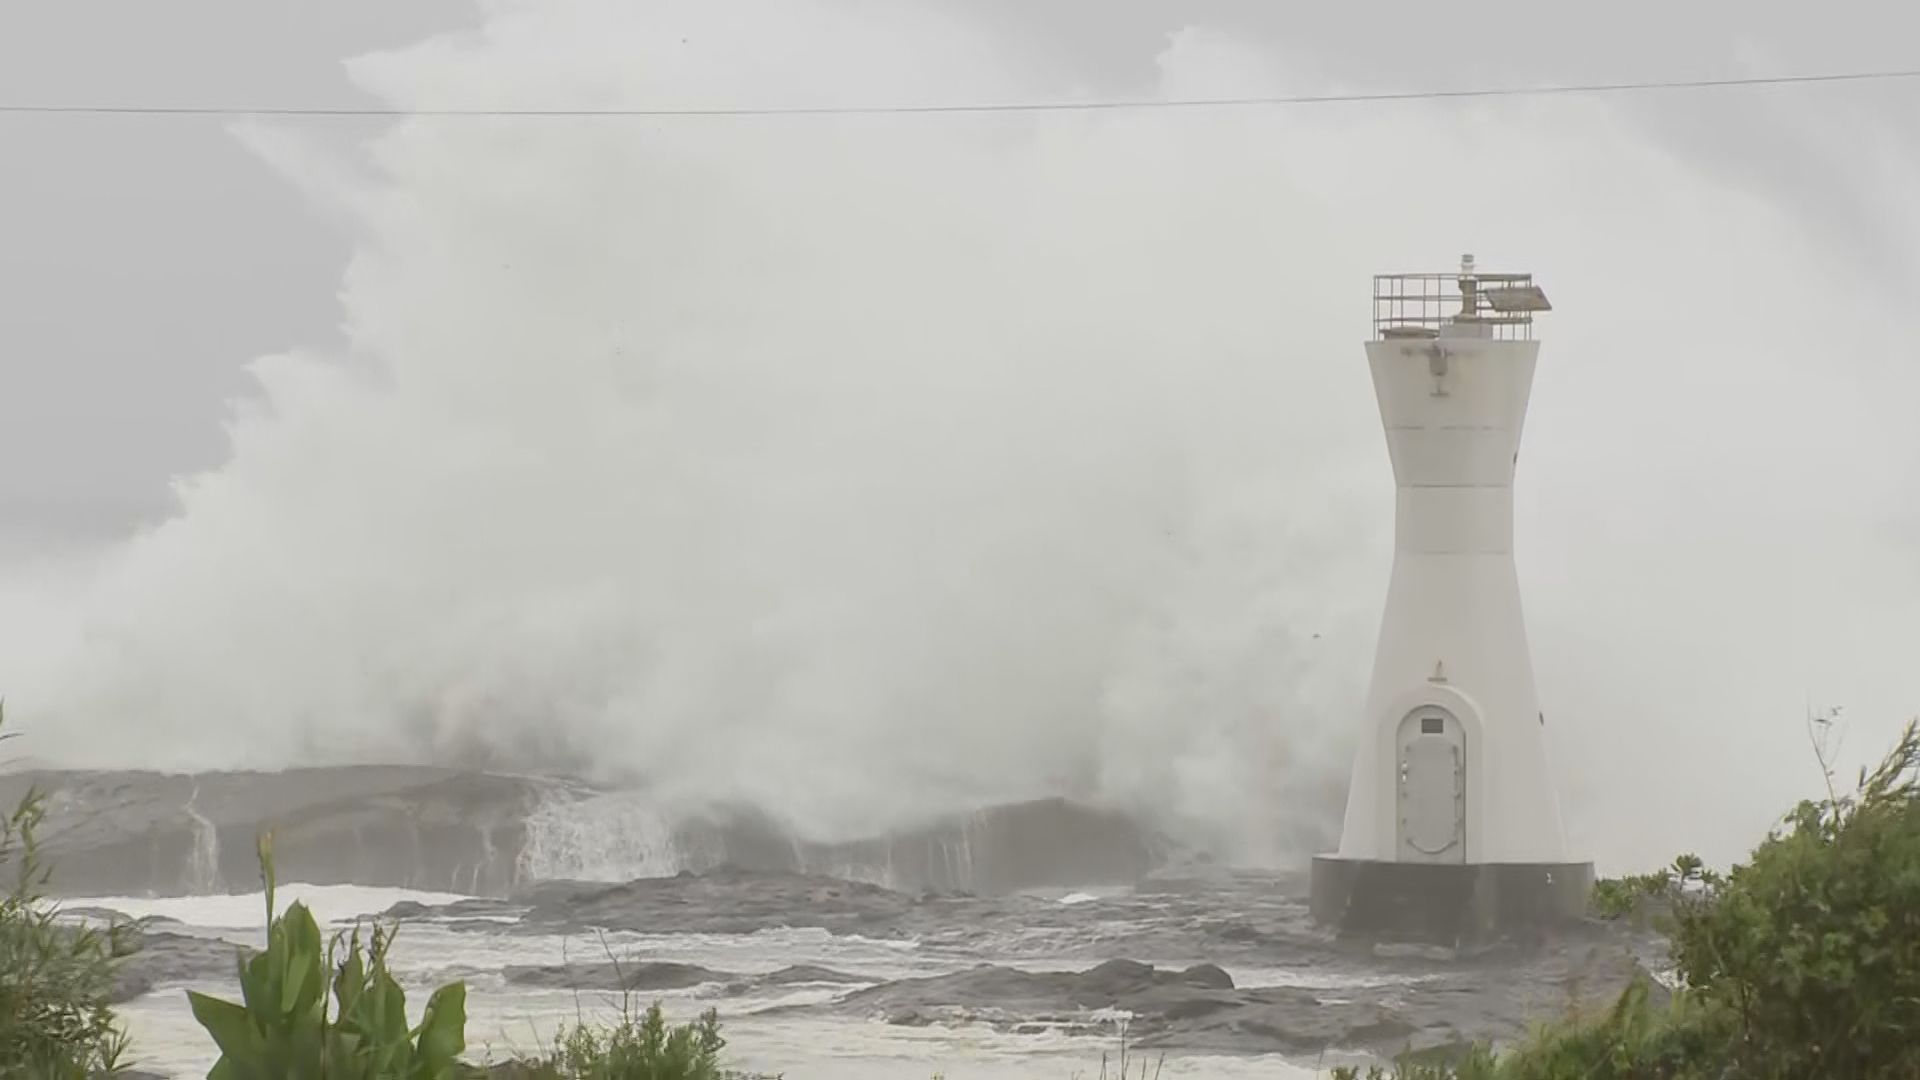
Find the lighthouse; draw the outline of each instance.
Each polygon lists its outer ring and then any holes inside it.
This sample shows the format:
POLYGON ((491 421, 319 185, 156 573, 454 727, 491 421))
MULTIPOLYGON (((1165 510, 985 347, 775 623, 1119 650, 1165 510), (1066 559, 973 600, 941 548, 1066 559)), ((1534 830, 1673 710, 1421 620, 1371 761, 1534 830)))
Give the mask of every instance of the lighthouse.
POLYGON ((1538 699, 1526 635, 1513 551, 1513 483, 1539 346, 1533 318, 1551 306, 1530 275, 1481 273, 1468 255, 1457 273, 1376 276, 1373 333, 1366 350, 1396 485, 1394 559, 1337 852, 1314 859, 1310 903, 1316 920, 1361 934, 1456 944, 1547 926, 1581 915, 1592 883, 1592 864, 1571 859, 1549 766, 1547 718, 1538 699))

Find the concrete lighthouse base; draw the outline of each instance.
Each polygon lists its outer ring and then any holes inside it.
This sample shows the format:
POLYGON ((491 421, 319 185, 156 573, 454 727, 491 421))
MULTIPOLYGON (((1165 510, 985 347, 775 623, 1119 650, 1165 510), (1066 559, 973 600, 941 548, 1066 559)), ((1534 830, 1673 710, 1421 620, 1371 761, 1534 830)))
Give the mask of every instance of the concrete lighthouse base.
POLYGON ((1321 855, 1312 864, 1310 908, 1315 921, 1355 935, 1412 943, 1459 946, 1543 932, 1578 921, 1586 913, 1594 880, 1592 863, 1540 864, 1429 864, 1347 859, 1321 855))

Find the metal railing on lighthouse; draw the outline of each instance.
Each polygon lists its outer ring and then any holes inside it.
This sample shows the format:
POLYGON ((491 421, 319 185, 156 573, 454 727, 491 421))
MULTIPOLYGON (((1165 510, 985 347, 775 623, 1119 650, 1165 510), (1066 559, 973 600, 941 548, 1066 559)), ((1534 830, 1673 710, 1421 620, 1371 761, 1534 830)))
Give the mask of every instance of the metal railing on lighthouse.
POLYGON ((1458 272, 1440 273, 1377 275, 1373 278, 1374 339, 1439 337, 1444 327, 1471 323, 1488 328, 1488 335, 1498 340, 1532 340, 1533 313, 1551 310, 1551 305, 1530 274, 1489 273, 1477 270, 1472 255, 1466 255, 1458 272))

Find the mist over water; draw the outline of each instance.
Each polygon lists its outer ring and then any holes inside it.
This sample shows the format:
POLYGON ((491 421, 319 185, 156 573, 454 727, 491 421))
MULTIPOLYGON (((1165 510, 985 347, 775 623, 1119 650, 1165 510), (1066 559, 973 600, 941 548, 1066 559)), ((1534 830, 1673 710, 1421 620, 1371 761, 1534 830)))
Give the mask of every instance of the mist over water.
MULTIPOLYGON (((179 484, 177 516, 106 554, 77 582, 8 573, 3 689, 37 756, 79 765, 202 768, 416 760, 644 783, 664 806, 745 801, 827 838, 1005 800, 1059 793, 1122 806, 1242 858, 1292 858, 1336 812, 1390 562, 1392 487, 1362 353, 1371 273, 1445 269, 1469 249, 1488 270, 1531 269, 1554 299, 1520 466, 1518 549, 1536 664, 1575 839, 1604 865, 1740 853, 1791 800, 1818 785, 1799 724, 1806 702, 1849 706, 1849 761, 1873 755, 1920 702, 1914 393, 1920 386, 1891 286, 1865 280, 1792 216, 1653 147, 1603 101, 1076 115, 400 121, 345 161, 293 129, 246 137, 360 238, 341 288, 345 345, 259 359, 257 397, 235 405, 228 463, 179 484)), ((806 3, 619 3, 486 4, 484 29, 352 62, 354 80, 397 108, 824 105, 1066 98, 1082 92, 1042 50, 925 9, 806 3)), ((1170 38, 1151 94, 1254 94, 1285 84, 1287 59, 1198 27, 1170 38)))

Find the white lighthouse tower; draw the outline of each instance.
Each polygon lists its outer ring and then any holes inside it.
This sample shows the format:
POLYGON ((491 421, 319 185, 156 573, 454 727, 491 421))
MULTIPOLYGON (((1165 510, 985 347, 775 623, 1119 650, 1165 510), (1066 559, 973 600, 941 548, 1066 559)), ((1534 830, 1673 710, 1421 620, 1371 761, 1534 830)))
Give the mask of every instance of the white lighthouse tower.
POLYGON ((1533 338, 1533 315, 1551 307, 1529 275, 1480 273, 1467 255, 1457 274, 1390 275, 1375 278, 1375 334, 1366 348, 1397 487, 1395 556, 1338 852, 1315 859, 1311 901, 1316 918, 1356 932, 1455 942, 1561 921, 1582 913, 1592 881, 1591 864, 1570 860, 1548 762, 1545 718, 1537 698, 1513 556, 1513 479, 1539 345, 1533 338))

